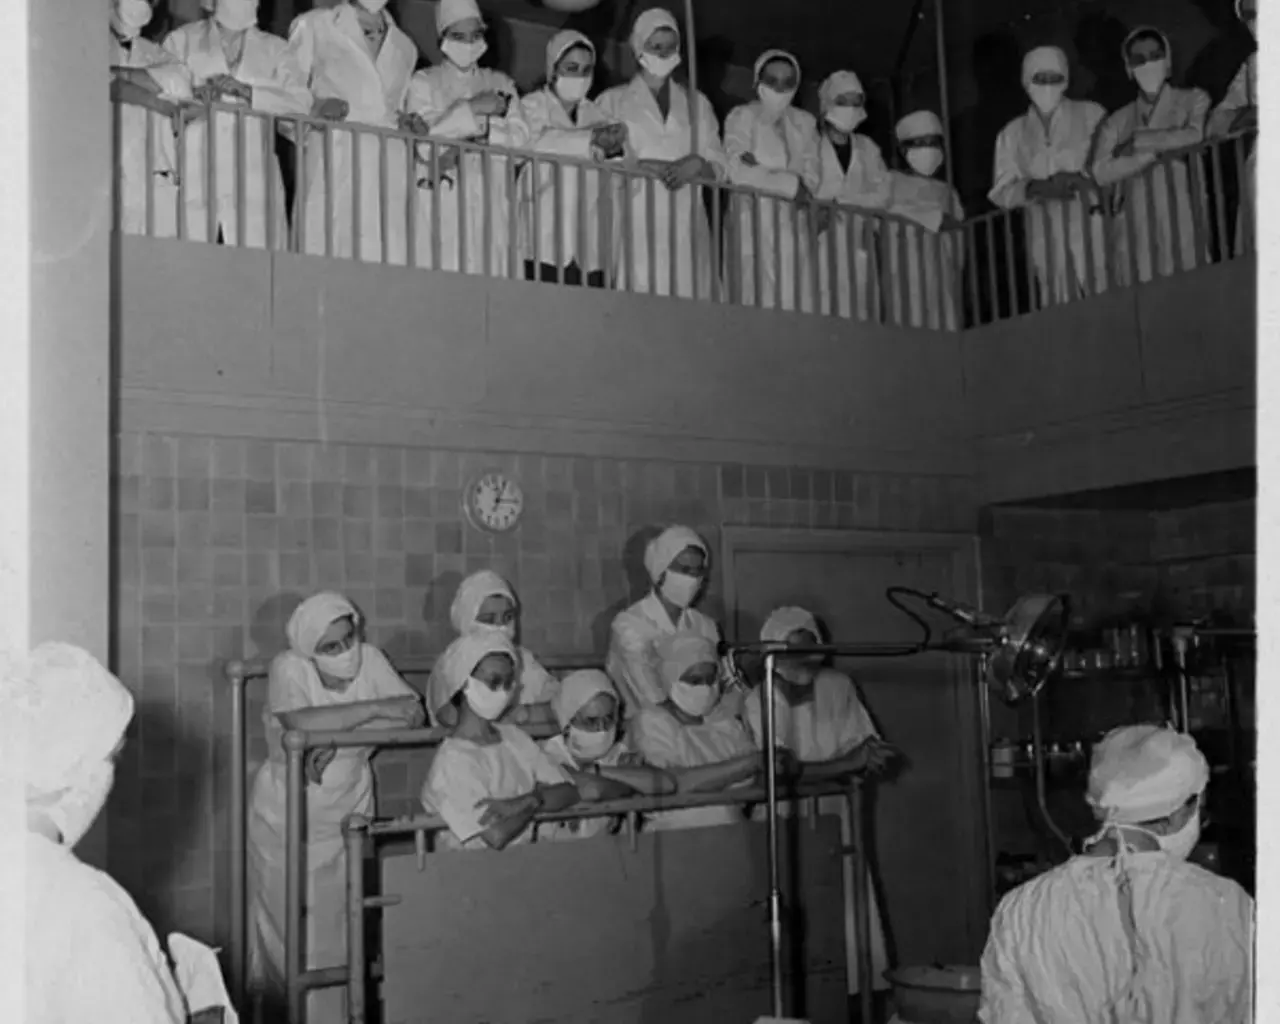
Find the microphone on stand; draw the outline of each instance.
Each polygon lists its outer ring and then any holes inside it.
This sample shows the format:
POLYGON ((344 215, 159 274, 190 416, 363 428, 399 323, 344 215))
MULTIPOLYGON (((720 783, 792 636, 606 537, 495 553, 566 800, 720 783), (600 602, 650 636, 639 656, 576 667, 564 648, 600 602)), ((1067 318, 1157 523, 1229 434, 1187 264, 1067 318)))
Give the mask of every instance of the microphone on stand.
POLYGON ((990 628, 1002 624, 1002 619, 990 616, 967 605, 949 600, 936 593, 932 593, 924 597, 928 606, 945 614, 972 628, 990 628))

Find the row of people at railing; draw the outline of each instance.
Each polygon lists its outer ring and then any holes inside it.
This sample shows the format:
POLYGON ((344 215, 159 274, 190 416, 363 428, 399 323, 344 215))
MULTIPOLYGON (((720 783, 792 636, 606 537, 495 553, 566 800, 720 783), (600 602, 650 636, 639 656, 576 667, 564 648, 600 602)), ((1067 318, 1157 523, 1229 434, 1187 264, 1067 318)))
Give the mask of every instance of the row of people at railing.
MULTIPOLYGON (((650 543, 645 560, 654 586, 650 594, 617 617, 608 663, 613 673, 581 670, 557 681, 516 641, 518 605, 510 585, 490 571, 477 574, 461 584, 450 615, 460 634, 438 658, 427 685, 426 711, 448 734, 434 754, 421 795, 423 808, 449 826, 439 845, 446 849, 502 849, 510 844, 598 835, 613 829, 614 822, 585 819, 583 825, 532 825, 535 814, 629 795, 710 792, 747 784, 762 767, 760 694, 724 668, 717 655, 715 623, 694 608, 707 576, 708 548, 694 532, 674 526, 650 543), (540 745, 527 731, 555 732, 540 745)), ((267 1000, 279 994, 284 954, 286 765, 282 731, 417 727, 424 719, 423 703, 376 648, 365 642, 359 610, 339 594, 321 593, 300 604, 287 625, 289 648, 272 662, 263 716, 270 751, 252 786, 248 834, 250 975, 267 1000)), ((849 676, 798 655, 778 660, 777 763, 786 778, 802 777, 804 764, 858 771, 884 769, 897 754, 879 735, 849 676)), ((308 959, 319 965, 342 962, 345 938, 342 917, 345 877, 341 821, 352 813, 374 813, 371 748, 312 751, 307 760, 308 959)), ((762 638, 802 646, 818 643, 819 627, 811 613, 782 607, 765 622, 762 638)), ((744 820, 735 807, 708 807, 656 812, 642 826, 655 829, 710 825, 744 820)), ((885 966, 882 921, 871 905, 877 978, 885 966)))

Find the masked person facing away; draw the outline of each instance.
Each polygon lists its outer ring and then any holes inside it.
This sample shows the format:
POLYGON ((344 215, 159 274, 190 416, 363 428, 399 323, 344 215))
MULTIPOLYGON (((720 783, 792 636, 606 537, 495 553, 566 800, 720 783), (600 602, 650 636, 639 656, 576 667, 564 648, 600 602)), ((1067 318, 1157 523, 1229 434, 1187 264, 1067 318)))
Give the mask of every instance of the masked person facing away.
POLYGON ((271 121, 247 114, 309 115, 312 101, 300 70, 291 61, 285 40, 257 28, 258 0, 210 0, 208 17, 185 24, 168 35, 163 47, 188 68, 199 100, 247 108, 242 118, 227 110, 213 113, 215 164, 209 171, 206 151, 209 132, 208 116, 187 128, 184 139, 187 174, 186 203, 188 239, 264 248, 270 236, 273 248, 285 248, 287 234, 284 184, 274 150, 275 134, 271 121), (209 237, 209 195, 214 196, 214 235, 209 237))
MULTIPOLYGON (((363 639, 361 617, 353 604, 338 593, 320 592, 300 604, 285 627, 289 648, 271 661, 263 720, 269 756, 255 775, 250 797, 247 854, 250 988, 272 1009, 282 997, 285 976, 286 840, 287 767, 282 739, 285 730, 372 730, 418 727, 424 718, 419 697, 398 675, 381 652, 363 639)), ((372 747, 311 750, 306 760, 306 834, 304 842, 306 893, 304 941, 307 967, 323 967, 342 962, 346 954, 346 859, 341 823, 350 814, 374 814, 373 774, 369 763, 372 747)), ((345 992, 331 989, 309 992, 307 1007, 308 1024, 335 1024, 346 1020, 345 992)))
POLYGON ((889 212, 914 222, 918 227, 888 223, 887 271, 894 319, 900 324, 935 329, 958 330, 960 325, 960 295, 964 248, 963 239, 955 232, 965 215, 957 191, 936 176, 944 163, 943 125, 939 117, 931 111, 919 111, 902 118, 894 129, 898 144, 911 173, 890 171, 892 185, 889 212), (910 316, 904 317, 904 291, 910 316))
POLYGON ((1244 1024, 1251 1021, 1253 902, 1240 886, 1187 861, 1200 835, 1203 796, 1209 777, 1208 765, 1190 736, 1145 724, 1112 730, 1093 751, 1087 798, 1102 826, 1083 854, 1006 894, 995 913, 982 963, 983 992, 979 1019, 984 1024, 1105 1024, 1145 1021, 1166 1024, 1244 1024))
MULTIPOLYGON (((528 163, 521 175, 521 245, 527 279, 595 287, 606 286, 611 239, 602 236, 601 205, 614 209, 625 180, 572 164, 561 164, 548 160, 528 163)), ((597 104, 588 99, 596 64, 596 48, 585 35, 567 29, 550 38, 546 52, 547 81, 543 88, 525 95, 520 103, 532 137, 529 146, 536 153, 570 158, 584 162, 620 161, 626 152, 626 126, 609 118, 597 104)))
MULTIPOLYGON (((507 189, 508 157, 499 153, 443 147, 418 146, 419 162, 417 239, 417 265, 427 268, 508 277, 512 231, 507 189)), ((443 60, 414 74, 406 106, 421 131, 436 140, 462 140, 476 145, 524 149, 531 137, 514 82, 505 73, 478 66, 489 48, 485 38, 487 26, 475 0, 440 0, 436 8, 436 29, 443 60)))
POLYGON ((624 713, 628 718, 642 708, 664 705, 674 714, 679 715, 659 671, 658 640, 679 633, 690 633, 702 636, 715 645, 720 639, 719 629, 712 619, 694 607, 705 586, 708 573, 709 553, 705 542, 690 528, 676 525, 669 527, 647 544, 643 563, 653 586, 650 593, 617 615, 612 623, 606 671, 617 684, 624 704, 624 713))
POLYGON ((1040 47, 1027 53, 1022 64, 1022 84, 1031 101, 1028 111, 1006 125, 996 140, 991 203, 1006 210, 1023 209, 1027 244, 1041 306, 1068 301, 1079 294, 1104 290, 1107 281, 1105 235, 1101 201, 1087 172, 1094 136, 1106 113, 1099 104, 1066 98, 1070 70, 1065 52, 1056 47, 1040 47))
MULTIPOLYGON (((1099 130, 1094 147, 1092 173, 1099 186, 1115 186, 1111 203, 1112 250, 1118 280, 1132 279, 1131 260, 1136 260, 1138 281, 1151 281, 1155 266, 1161 276, 1195 268, 1206 241, 1197 235, 1193 204, 1204 203, 1203 185, 1199 196, 1192 194, 1192 178, 1187 158, 1162 158, 1164 154, 1198 145, 1202 141, 1211 99, 1202 89, 1180 89, 1170 84, 1172 53, 1167 37, 1156 28, 1135 29, 1126 39, 1121 51, 1128 73, 1138 89, 1134 101, 1109 115, 1099 130)), ((1195 180, 1203 183, 1203 172, 1195 180)))
POLYGON ((628 83, 608 90, 597 98, 597 104, 607 117, 626 126, 630 153, 647 175, 632 177, 628 183, 629 203, 615 217, 617 241, 614 283, 633 292, 703 299, 716 293, 713 280, 712 237, 700 191, 694 183, 724 179, 725 163, 716 116, 708 99, 701 93, 691 98, 686 88, 671 79, 681 61, 679 25, 666 9, 652 8, 636 17, 629 43, 640 70, 628 83), (697 152, 693 152, 693 125, 697 121, 697 152))

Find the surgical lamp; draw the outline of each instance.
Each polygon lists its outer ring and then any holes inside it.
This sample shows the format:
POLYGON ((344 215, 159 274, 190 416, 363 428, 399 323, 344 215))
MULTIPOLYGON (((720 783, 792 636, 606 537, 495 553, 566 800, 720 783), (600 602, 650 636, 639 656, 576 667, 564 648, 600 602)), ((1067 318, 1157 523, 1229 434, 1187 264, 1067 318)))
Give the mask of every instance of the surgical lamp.
MULTIPOLYGON (((766 773, 772 1017, 783 1019, 782 947, 783 933, 778 844, 778 781, 775 757, 776 715, 775 701, 777 657, 781 656, 863 657, 869 658, 909 656, 929 652, 957 653, 980 657, 982 681, 1012 704, 1037 695, 1058 668, 1065 644, 1069 614, 1066 596, 1033 594, 1020 598, 1002 618, 995 618, 932 593, 894 586, 886 591, 885 598, 920 625, 924 636, 914 643, 833 643, 794 647, 784 642, 722 643, 721 650, 737 673, 739 655, 750 654, 764 657, 763 740, 766 773), (961 627, 935 642, 928 622, 902 602, 909 596, 957 620, 961 627)), ((854 857, 855 922, 863 1019, 871 1020, 872 998, 868 905, 866 890, 867 866, 860 781, 854 779, 851 829, 854 857)))

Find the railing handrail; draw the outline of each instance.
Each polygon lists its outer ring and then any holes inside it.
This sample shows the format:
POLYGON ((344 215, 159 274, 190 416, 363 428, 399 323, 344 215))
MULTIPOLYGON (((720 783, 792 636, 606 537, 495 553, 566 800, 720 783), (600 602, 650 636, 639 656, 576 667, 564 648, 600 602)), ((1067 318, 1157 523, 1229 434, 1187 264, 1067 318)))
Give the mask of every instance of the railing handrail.
MULTIPOLYGON (((234 685, 243 685, 252 681, 265 680, 269 675, 271 665, 278 655, 228 660, 223 669, 224 680, 234 685)), ((604 660, 596 655, 556 655, 539 661, 548 671, 557 672, 603 667, 604 660)), ((439 655, 424 656, 407 656, 400 658, 390 659, 392 667, 399 675, 421 676, 430 674, 439 655)))

